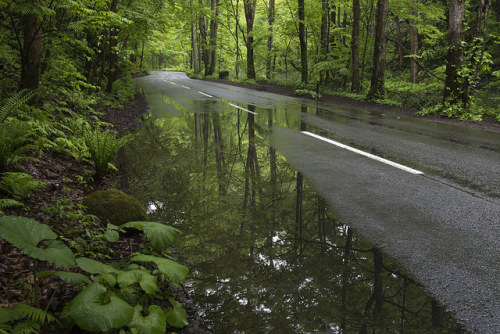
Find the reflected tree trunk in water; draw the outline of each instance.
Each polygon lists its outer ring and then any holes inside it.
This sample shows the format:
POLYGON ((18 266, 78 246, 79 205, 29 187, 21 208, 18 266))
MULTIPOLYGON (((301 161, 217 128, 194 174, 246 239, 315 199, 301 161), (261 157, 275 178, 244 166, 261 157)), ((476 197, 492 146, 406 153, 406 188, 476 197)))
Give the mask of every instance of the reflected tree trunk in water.
MULTIPOLYGON (((294 249, 300 253, 302 252, 303 224, 302 203, 303 205, 303 175, 301 172, 297 172, 296 189, 296 205, 295 228, 295 234, 294 249)), ((306 126, 305 121, 301 120, 300 131, 306 131, 306 126)), ((307 113, 307 106, 302 105, 301 108, 301 113, 307 113)))
MULTIPOLYGON (((276 150, 272 145, 269 148, 270 180, 271 190, 271 221, 269 225, 269 229, 267 237, 267 242, 270 249, 270 266, 273 266, 273 254, 272 250, 273 244, 273 236, 275 232, 276 219, 277 211, 276 213, 277 189, 277 173, 276 154, 276 150)), ((273 110, 269 110, 268 115, 268 128, 270 132, 273 125, 273 110)))
MULTIPOLYGON (((249 142, 247 154, 247 158, 245 168, 245 190, 243 208, 246 216, 248 208, 250 211, 250 238, 251 242, 250 247, 250 256, 253 257, 254 253, 254 245, 257 214, 256 202, 257 182, 260 177, 260 171, 257 156, 255 141, 254 118, 254 114, 248 112, 248 136, 249 142)), ((244 231, 244 226, 246 218, 244 218, 240 227, 240 235, 243 235, 244 231)), ((249 104, 248 109, 253 112, 256 108, 249 104)))
POLYGON ((220 117, 218 113, 213 113, 212 118, 214 135, 215 147, 215 155, 217 172, 218 176, 219 190, 219 194, 222 196, 226 194, 226 188, 224 182, 224 166, 225 164, 223 148, 222 133, 220 121, 220 117))
MULTIPOLYGON (((198 166, 199 164, 199 114, 197 113, 194 114, 195 120, 195 130, 194 128, 195 134, 195 146, 196 162, 198 166)), ((198 194, 200 194, 201 188, 199 176, 198 172, 197 174, 197 180, 198 190, 198 194)))
POLYGON ((433 327, 442 328, 444 323, 444 308, 434 299, 432 299, 431 303, 432 311, 431 320, 432 318, 432 323, 433 327))
POLYGON ((205 184, 206 178, 207 167, 208 157, 208 149, 209 131, 210 121, 207 114, 203 114, 202 117, 202 126, 203 146, 204 144, 203 153, 202 166, 204 167, 203 170, 203 189, 205 184))
POLYGON ((383 260, 381 251, 377 247, 372 250, 373 255, 375 276, 374 277, 374 290, 373 294, 375 302, 375 305, 373 313, 375 318, 376 318, 381 314, 384 300, 383 295, 382 275, 383 267, 383 260))
POLYGON ((347 227, 347 231, 346 243, 344 249, 343 267, 342 280, 342 296, 341 294, 342 302, 341 329, 343 333, 346 329, 347 307, 347 290, 349 282, 349 276, 350 272, 349 267, 350 254, 352 249, 353 234, 351 228, 347 227))

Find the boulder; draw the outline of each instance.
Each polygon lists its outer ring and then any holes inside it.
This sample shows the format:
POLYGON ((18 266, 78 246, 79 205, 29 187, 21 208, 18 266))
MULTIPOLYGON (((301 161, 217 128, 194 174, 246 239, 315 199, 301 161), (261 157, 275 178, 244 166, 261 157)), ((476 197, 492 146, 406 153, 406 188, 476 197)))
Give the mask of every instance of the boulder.
POLYGON ((116 189, 96 191, 84 197, 83 204, 86 208, 84 212, 95 215, 103 221, 119 226, 127 222, 134 221, 145 221, 148 217, 144 207, 136 198, 116 189))

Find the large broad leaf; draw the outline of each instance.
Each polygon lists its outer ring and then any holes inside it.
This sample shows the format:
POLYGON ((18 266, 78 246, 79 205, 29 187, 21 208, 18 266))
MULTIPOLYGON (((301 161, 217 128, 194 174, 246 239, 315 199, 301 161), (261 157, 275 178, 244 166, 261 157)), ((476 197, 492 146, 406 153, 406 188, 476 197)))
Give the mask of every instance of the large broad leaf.
POLYGON ((129 328, 136 330, 138 334, 164 334, 166 331, 166 318, 164 313, 162 309, 157 305, 153 305, 148 308, 148 315, 144 317, 141 313, 143 308, 139 305, 136 305, 134 315, 132 321, 128 325, 129 328))
POLYGON ((136 283, 139 283, 140 287, 148 294, 154 294, 159 290, 156 284, 157 277, 152 275, 144 270, 132 270, 128 271, 122 271, 118 276, 118 282, 120 287, 124 288, 136 283))
POLYGON ((144 262, 153 262, 157 265, 159 270, 172 282, 176 285, 186 278, 189 272, 188 268, 173 261, 163 258, 147 255, 139 254, 132 257, 131 261, 144 262))
POLYGON ((134 308, 111 292, 98 282, 94 282, 78 294, 74 299, 67 303, 63 311, 63 317, 69 317, 82 329, 93 332, 102 332, 123 327, 132 320, 134 312, 134 308))
POLYGON ((91 283, 90 279, 86 276, 78 273, 62 271, 43 271, 38 274, 38 277, 43 278, 50 276, 55 274, 56 275, 60 277, 65 283, 75 286, 83 286, 91 283))
POLYGON ((162 249, 170 244, 176 239, 180 232, 179 230, 169 226, 156 222, 137 221, 135 222, 129 222, 120 226, 123 228, 134 228, 143 231, 150 242, 151 242, 152 246, 158 249, 162 249))
POLYGON ((176 301, 170 298, 169 301, 171 303, 173 307, 165 311, 166 320, 169 325, 178 328, 182 328, 188 325, 187 316, 187 314, 181 303, 179 303, 176 301))
POLYGON ((112 286, 116 283, 116 278, 121 271, 111 266, 98 261, 82 257, 75 260, 77 265, 83 270, 89 273, 94 274, 99 274, 106 282, 112 286))
POLYGON ((5 217, 0 217, 0 236, 20 249, 21 252, 34 258, 52 263, 60 267, 71 267, 76 263, 72 252, 65 244, 58 240, 54 240, 58 237, 48 226, 26 217, 7 216, 5 217), (45 241, 45 248, 38 247, 42 241, 45 241))

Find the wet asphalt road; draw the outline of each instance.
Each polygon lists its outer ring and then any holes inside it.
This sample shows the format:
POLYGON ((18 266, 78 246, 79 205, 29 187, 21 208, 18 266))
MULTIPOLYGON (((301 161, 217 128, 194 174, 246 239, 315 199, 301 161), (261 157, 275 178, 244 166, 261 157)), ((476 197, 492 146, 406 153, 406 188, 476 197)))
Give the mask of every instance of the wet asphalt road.
POLYGON ((318 193, 322 195, 339 218, 402 265, 471 332, 500 334, 500 134, 462 127, 371 112, 367 110, 346 108, 205 81, 193 80, 178 72, 153 72, 151 76, 137 79, 138 86, 146 93, 152 110, 174 114, 185 108, 192 112, 235 112, 237 107, 258 112, 274 111, 292 115, 301 121, 301 127, 274 127, 269 141, 297 170, 301 171, 318 193), (422 172, 415 174, 305 134, 300 130, 304 130, 422 172))

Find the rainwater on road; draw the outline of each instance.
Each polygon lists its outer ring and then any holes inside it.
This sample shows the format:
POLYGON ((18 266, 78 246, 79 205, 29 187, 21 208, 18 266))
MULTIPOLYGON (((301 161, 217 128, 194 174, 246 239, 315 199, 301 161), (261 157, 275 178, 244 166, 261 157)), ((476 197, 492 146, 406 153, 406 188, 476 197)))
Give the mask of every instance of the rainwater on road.
POLYGON ((374 330, 378 333, 444 333, 460 331, 498 333, 500 326, 500 247, 500 134, 374 113, 368 110, 350 109, 214 83, 188 79, 182 72, 155 72, 150 76, 137 79, 137 86, 149 101, 150 113, 121 157, 121 188, 146 204, 152 220, 160 221, 180 229, 183 233, 176 243, 179 261, 192 269, 185 286, 197 308, 197 328, 214 333, 366 333, 374 330))

